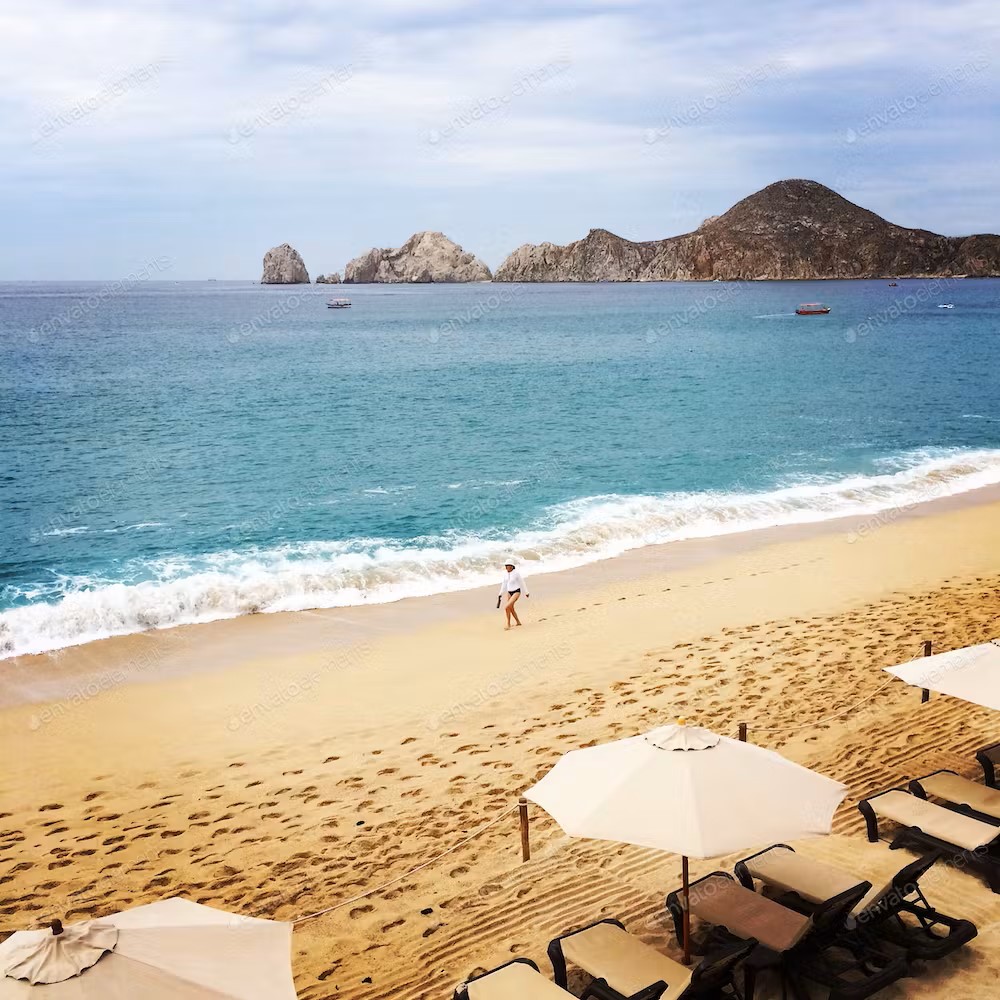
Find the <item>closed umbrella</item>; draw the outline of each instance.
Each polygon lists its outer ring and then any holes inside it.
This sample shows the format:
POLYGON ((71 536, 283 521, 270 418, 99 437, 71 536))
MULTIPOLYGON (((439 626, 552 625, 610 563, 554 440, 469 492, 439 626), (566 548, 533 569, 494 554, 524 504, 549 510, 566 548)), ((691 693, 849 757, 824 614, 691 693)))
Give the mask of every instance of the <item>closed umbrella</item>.
POLYGON ((681 723, 660 728, 646 734, 567 753, 538 783, 523 794, 550 814, 570 836, 607 840, 654 848, 682 856, 684 911, 684 958, 690 962, 690 935, 688 858, 712 858, 755 846, 830 833, 833 814, 847 793, 847 786, 792 762, 773 751, 681 723))
POLYGON ((951 696, 1000 711, 1000 639, 925 657, 884 669, 911 685, 951 696))
POLYGON ((64 927, 56 920, 51 929, 16 932, 0 945, 0 1000, 257 1000, 296 1000, 290 965, 292 927, 290 923, 242 917, 179 898, 169 898, 99 919, 64 927))

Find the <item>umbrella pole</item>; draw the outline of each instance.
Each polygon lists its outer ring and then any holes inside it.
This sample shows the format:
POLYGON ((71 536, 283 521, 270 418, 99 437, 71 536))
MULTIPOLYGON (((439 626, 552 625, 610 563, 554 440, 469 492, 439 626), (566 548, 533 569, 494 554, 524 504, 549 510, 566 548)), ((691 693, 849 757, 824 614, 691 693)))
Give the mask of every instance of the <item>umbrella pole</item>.
MULTIPOLYGON (((923 654, 926 658, 932 655, 932 642, 928 640, 923 642, 923 654)), ((929 689, 925 688, 922 691, 921 703, 927 703, 930 699, 930 693, 929 689)))
POLYGON ((690 909, 689 864, 687 856, 682 856, 682 878, 684 902, 683 907, 683 961, 685 965, 690 965, 691 961, 690 942, 690 909))
POLYGON ((527 862, 531 856, 530 850, 529 829, 528 800, 522 796, 519 800, 520 831, 522 852, 522 862, 527 862))

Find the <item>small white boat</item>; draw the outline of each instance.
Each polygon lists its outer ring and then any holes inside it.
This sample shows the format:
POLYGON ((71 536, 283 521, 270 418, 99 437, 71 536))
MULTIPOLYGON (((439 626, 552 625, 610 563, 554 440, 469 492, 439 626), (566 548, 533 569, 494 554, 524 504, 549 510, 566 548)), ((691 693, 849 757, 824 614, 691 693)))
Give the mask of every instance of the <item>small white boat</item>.
POLYGON ((351 300, 343 298, 333 299, 327 301, 327 308, 334 309, 340 309, 351 308, 351 300))
POLYGON ((945 304, 938 304, 938 308, 945 309, 950 309, 954 308, 953 304, 949 303, 945 304))

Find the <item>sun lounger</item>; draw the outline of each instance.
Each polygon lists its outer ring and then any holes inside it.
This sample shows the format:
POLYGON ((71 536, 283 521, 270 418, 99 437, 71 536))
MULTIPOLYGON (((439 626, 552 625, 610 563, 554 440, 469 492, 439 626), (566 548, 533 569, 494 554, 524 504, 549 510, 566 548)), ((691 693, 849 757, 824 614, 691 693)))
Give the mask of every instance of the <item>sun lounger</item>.
MULTIPOLYGON (((469 980, 457 988, 454 995, 455 1000, 571 1000, 572 995, 552 982, 540 973, 536 965, 528 959, 517 958, 501 966, 469 980)), ((583 998, 600 996, 594 992, 584 992, 583 998)))
MULTIPOLYGON (((970 921, 951 917, 932 908, 919 886, 919 880, 941 856, 934 852, 905 866, 886 883, 870 890, 861 898, 851 911, 855 930, 864 933, 871 931, 906 951, 908 958, 933 960, 949 954, 976 936, 978 930, 970 921)), ((802 856, 786 845, 776 845, 737 863, 735 869, 738 879, 749 888, 754 888, 755 880, 782 894, 777 898, 783 903, 812 912, 830 898, 858 883, 857 878, 835 867, 802 856)))
POLYGON ((909 782, 909 787, 912 794, 924 799, 932 797, 943 800, 947 807, 995 825, 1000 825, 1000 790, 983 785, 961 776, 950 770, 941 770, 909 782))
MULTIPOLYGON (((742 885, 725 872, 716 872, 690 885, 691 915, 715 925, 712 940, 753 935, 760 944, 747 958, 744 968, 746 995, 752 998, 757 974, 767 969, 775 969, 796 998, 809 996, 803 980, 816 981, 830 990, 831 1000, 862 1000, 907 974, 907 963, 861 941, 845 948, 844 939, 849 915, 862 897, 872 889, 869 882, 861 882, 817 906, 810 915, 801 914, 742 885)), ((682 897, 679 890, 667 896, 667 906, 673 917, 679 937, 682 929, 682 897)))
POLYGON ((733 968, 755 947, 756 942, 738 942, 703 960, 695 969, 683 965, 631 935, 618 920, 605 919, 554 939, 549 945, 548 954, 553 966, 556 982, 563 987, 567 982, 567 963, 580 968, 605 983, 594 994, 614 1000, 656 1000, 661 997, 667 1000, 725 996, 732 987, 733 968))
MULTIPOLYGON (((755 879, 780 892, 795 894, 810 904, 819 904, 859 886, 863 881, 833 866, 802 856, 786 845, 775 845, 738 862, 734 869, 738 882, 750 889, 755 889, 755 879)), ((871 887, 859 900, 851 913, 855 915, 865 909, 869 901, 882 891, 882 887, 871 887)))
POLYGON ((985 784, 994 788, 998 787, 996 769, 1000 762, 1000 743, 995 743, 980 749, 976 753, 976 758, 983 770, 985 784))
POLYGON ((918 850, 937 850, 947 854, 954 865, 967 867, 982 876, 994 892, 1000 892, 1000 828, 924 800, 901 789, 891 789, 861 801, 858 807, 866 821, 869 841, 875 842, 879 840, 878 819, 883 818, 899 824, 901 828, 890 843, 890 848, 912 847, 918 850))

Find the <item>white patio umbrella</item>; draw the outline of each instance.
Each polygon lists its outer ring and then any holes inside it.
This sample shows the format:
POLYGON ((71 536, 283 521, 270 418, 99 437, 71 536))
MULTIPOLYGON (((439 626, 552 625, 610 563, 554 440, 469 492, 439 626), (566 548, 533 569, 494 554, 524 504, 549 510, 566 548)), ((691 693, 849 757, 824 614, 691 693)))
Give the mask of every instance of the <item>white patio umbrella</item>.
POLYGON ((296 1000, 290 965, 292 924, 244 917, 174 897, 101 918, 63 927, 57 920, 51 929, 16 932, 0 945, 0 1000, 225 1000, 296 1000))
POLYGON ((684 907, 684 959, 690 962, 689 858, 707 859, 758 846, 830 833, 833 814, 849 790, 845 785, 801 766, 775 752, 681 723, 642 735, 567 753, 539 782, 523 794, 542 808, 571 836, 608 840, 654 848, 682 856, 684 907))
POLYGON ((925 657, 884 669, 911 685, 955 697, 1000 711, 1000 640, 991 640, 990 642, 925 657))

